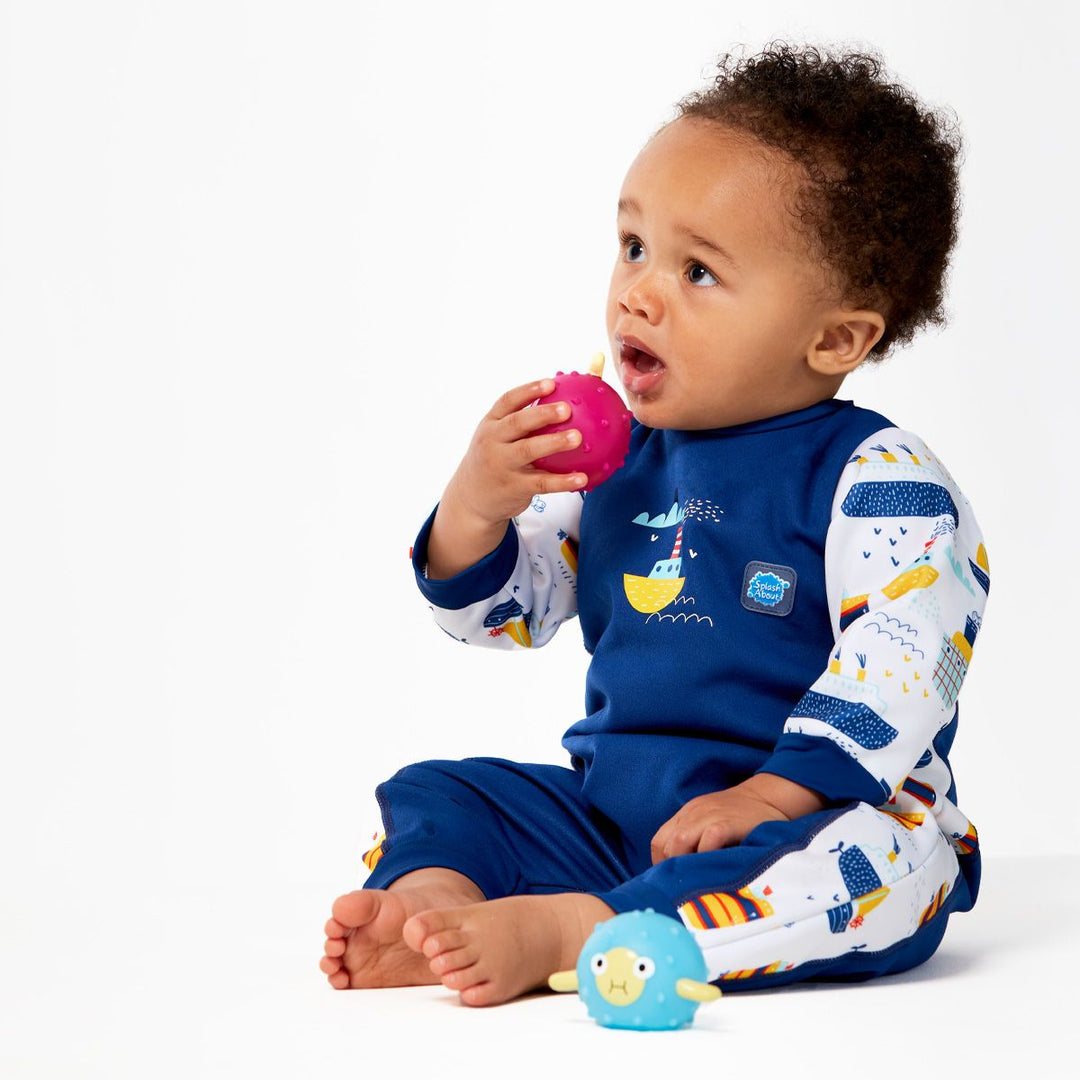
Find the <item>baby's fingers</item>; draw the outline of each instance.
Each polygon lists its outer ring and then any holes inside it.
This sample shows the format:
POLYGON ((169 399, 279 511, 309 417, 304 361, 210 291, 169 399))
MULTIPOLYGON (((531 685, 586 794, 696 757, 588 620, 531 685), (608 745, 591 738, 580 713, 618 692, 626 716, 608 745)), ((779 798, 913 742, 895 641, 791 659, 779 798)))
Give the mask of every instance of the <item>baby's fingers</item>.
POLYGON ((651 854, 653 865, 676 854, 685 853, 694 848, 687 846, 689 838, 684 827, 675 823, 674 818, 665 823, 654 836, 651 842, 651 854))
POLYGON ((581 435, 577 428, 519 439, 512 443, 509 448, 516 463, 521 466, 528 465, 538 459, 576 448, 581 443, 581 435))
POLYGON ((498 398, 489 412, 488 418, 492 420, 500 420, 523 408, 539 398, 545 396, 553 391, 555 384, 551 378, 524 384, 507 391, 498 398))
POLYGON ((699 852, 715 851, 732 845, 737 842, 736 831, 726 822, 707 825, 701 832, 695 850, 699 852))
POLYGON ((588 480, 587 474, 579 473, 561 474, 536 470, 531 477, 530 491, 534 494, 552 494, 558 492, 577 491, 584 487, 588 480))
POLYGON ((542 428, 555 425, 568 419, 571 415, 571 407, 567 402, 559 401, 546 404, 523 408, 501 419, 498 423, 499 436, 509 442, 517 441, 542 428))
POLYGON ((664 859, 686 854, 718 850, 738 842, 740 836, 730 820, 718 817, 704 818, 686 814, 680 819, 672 819, 659 829, 651 843, 651 854, 654 865, 664 859))

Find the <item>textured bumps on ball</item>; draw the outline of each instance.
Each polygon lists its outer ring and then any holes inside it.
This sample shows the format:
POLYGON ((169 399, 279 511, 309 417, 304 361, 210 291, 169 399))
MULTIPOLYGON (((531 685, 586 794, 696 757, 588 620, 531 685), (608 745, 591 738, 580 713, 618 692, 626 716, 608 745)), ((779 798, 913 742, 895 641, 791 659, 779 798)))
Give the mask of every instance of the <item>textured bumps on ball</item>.
POLYGON ((584 472, 588 479, 583 491, 590 491, 605 480, 621 467, 629 448, 631 414, 615 390, 596 375, 574 371, 568 374, 558 371, 555 378, 555 389, 536 403, 540 405, 563 401, 570 405, 571 415, 564 421, 543 427, 533 434, 540 435, 574 429, 581 431, 582 442, 575 448, 536 459, 533 465, 542 470, 564 474, 574 472, 584 472))

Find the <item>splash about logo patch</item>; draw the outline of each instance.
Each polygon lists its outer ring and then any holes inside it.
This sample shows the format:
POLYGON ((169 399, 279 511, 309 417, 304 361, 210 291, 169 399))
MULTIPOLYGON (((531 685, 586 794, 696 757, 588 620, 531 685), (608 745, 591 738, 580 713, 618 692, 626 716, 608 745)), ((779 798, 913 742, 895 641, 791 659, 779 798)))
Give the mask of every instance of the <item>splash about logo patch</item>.
POLYGON ((790 587, 790 582, 773 573, 764 574, 759 572, 754 575, 749 585, 747 594, 749 598, 767 606, 773 607, 779 604, 784 598, 784 591, 790 587))
POLYGON ((741 603, 748 610, 782 616, 789 614, 793 607, 798 575, 791 567, 754 561, 747 565, 744 574, 741 603))

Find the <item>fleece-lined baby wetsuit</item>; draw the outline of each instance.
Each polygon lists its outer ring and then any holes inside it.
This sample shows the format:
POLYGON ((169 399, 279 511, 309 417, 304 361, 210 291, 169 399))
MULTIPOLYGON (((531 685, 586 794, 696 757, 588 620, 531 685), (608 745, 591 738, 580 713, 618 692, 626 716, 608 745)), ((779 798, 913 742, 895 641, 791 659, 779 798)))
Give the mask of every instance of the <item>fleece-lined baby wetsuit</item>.
POLYGON ((935 951, 950 912, 971 908, 978 888, 979 856, 975 830, 958 808, 948 756, 957 727, 957 701, 990 587, 988 561, 971 508, 944 467, 918 438, 848 401, 830 400, 799 411, 729 428, 700 431, 656 430, 634 423, 625 465, 592 493, 536 497, 489 556, 448 580, 427 580, 424 571, 431 515, 413 546, 418 583, 443 630, 463 642, 510 649, 539 647, 577 613, 589 654, 585 716, 565 732, 570 768, 486 759, 428 762, 406 768, 377 790, 387 835, 365 859, 372 871, 366 887, 384 887, 401 874, 425 866, 446 866, 470 877, 489 899, 528 892, 594 892, 617 912, 648 907, 682 918, 704 950, 711 979, 749 988, 811 977, 861 978, 912 967, 935 951), (733 786, 758 771, 784 776, 823 795, 827 809, 793 821, 764 823, 734 847, 651 862, 649 841, 689 799, 733 786))

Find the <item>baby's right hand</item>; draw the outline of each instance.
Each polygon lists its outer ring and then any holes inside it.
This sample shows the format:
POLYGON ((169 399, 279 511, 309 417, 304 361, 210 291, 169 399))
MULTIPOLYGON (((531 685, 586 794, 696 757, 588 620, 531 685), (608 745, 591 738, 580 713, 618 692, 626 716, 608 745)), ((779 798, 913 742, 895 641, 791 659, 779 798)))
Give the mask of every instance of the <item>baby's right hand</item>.
POLYGON ((532 434, 542 427, 565 420, 570 415, 568 403, 561 402, 526 408, 532 402, 554 391, 554 380, 546 379, 519 386, 503 394, 479 424, 468 449, 444 494, 444 501, 449 497, 481 521, 496 526, 521 513, 529 506, 534 495, 577 490, 585 486, 588 477, 583 473, 558 474, 538 469, 532 464, 536 459, 578 446, 582 435, 576 429, 541 435, 532 434))

